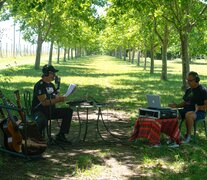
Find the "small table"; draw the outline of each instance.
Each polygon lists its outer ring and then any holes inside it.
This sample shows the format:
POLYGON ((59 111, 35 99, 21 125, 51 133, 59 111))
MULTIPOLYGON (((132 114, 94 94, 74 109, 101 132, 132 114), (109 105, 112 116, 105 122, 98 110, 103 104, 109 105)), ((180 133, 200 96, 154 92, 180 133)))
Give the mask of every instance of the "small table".
POLYGON ((147 138, 151 144, 155 145, 160 143, 160 136, 161 132, 162 132, 166 134, 173 140, 178 144, 180 144, 180 133, 178 121, 178 118, 162 119, 155 119, 144 117, 139 117, 136 122, 134 126, 134 131, 131 137, 130 136, 130 140, 134 140, 140 138, 147 138))
MULTIPOLYGON (((86 138, 88 131, 89 115, 89 110, 98 110, 96 122, 96 130, 102 140, 104 140, 102 136, 101 135, 99 128, 99 120, 102 120, 103 122, 102 108, 108 106, 105 104, 99 104, 91 102, 84 101, 86 102, 80 102, 76 104, 75 105, 76 110, 78 118, 79 124, 79 125, 78 140, 81 140, 81 133, 83 125, 84 119, 85 119, 85 125, 84 132, 82 140, 84 142, 86 138), (84 111, 85 113, 85 118, 82 117, 81 118, 80 111, 84 111)), ((70 105, 72 103, 66 103, 70 105)))

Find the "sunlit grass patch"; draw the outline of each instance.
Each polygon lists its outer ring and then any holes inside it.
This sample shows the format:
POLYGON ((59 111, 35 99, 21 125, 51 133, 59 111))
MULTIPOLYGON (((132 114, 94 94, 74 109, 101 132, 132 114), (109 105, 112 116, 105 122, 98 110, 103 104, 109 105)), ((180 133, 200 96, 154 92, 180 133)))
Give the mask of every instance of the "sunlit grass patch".
POLYGON ((75 168, 75 172, 76 176, 80 177, 84 176, 85 178, 90 177, 90 178, 94 176, 95 177, 99 175, 102 171, 104 167, 100 165, 103 163, 101 161, 100 163, 100 158, 97 156, 92 155, 88 154, 83 154, 79 156, 78 155, 76 162, 75 168))
POLYGON ((183 160, 184 159, 176 158, 177 155, 174 155, 175 159, 172 163, 172 160, 165 159, 160 158, 152 159, 148 157, 149 158, 145 157, 143 160, 143 164, 138 167, 145 170, 143 171, 150 171, 152 173, 156 173, 158 172, 162 174, 166 172, 164 171, 170 171, 174 173, 182 172, 184 167, 185 167, 185 164, 183 160))

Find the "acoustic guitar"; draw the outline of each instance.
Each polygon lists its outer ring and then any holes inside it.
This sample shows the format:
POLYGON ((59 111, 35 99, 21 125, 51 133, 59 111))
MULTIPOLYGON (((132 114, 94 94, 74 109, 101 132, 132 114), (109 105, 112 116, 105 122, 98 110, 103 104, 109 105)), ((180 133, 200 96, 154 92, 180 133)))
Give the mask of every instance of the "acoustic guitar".
POLYGON ((43 153, 46 149, 47 148, 47 144, 45 140, 43 140, 37 126, 36 122, 35 122, 31 119, 26 118, 26 116, 23 110, 22 109, 21 100, 19 90, 15 90, 14 93, 16 99, 16 103, 19 110, 19 114, 22 120, 22 123, 23 127, 20 131, 22 135, 23 139, 22 146, 22 150, 23 154, 32 155, 39 155, 43 153))
MULTIPOLYGON (((19 130, 18 125, 16 122, 16 121, 9 108, 6 108, 7 114, 8 114, 8 118, 4 124, 3 123, 3 128, 6 135, 8 149, 12 151, 19 152, 23 151, 22 150, 22 136, 19 130)), ((0 97, 2 100, 5 106, 9 107, 7 100, 1 91, 0 89, 0 97)))
POLYGON ((5 136, 6 138, 5 133, 3 129, 3 125, 5 121, 6 118, 3 111, 2 107, 0 107, 0 116, 1 114, 0 121, 0 147, 1 147, 5 148, 6 142, 5 136))

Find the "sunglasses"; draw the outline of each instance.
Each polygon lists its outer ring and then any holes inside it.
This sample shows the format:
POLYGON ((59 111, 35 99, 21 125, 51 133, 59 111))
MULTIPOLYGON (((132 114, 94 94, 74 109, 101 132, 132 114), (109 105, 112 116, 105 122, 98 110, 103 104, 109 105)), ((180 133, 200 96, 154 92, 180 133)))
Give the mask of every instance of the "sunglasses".
POLYGON ((196 79, 187 79, 186 78, 187 82, 192 82, 196 79))
POLYGON ((50 70, 49 74, 55 75, 55 73, 51 71, 50 70))

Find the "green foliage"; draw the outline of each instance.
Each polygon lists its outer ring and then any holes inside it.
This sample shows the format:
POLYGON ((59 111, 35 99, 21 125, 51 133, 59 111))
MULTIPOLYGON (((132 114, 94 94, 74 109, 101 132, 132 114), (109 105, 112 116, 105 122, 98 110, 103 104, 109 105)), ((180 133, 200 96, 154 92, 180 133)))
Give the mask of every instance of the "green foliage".
POLYGON ((4 84, 8 86, 11 82, 12 83, 13 76, 12 78, 11 75, 12 74, 14 73, 14 68, 12 67, 8 64, 7 67, 8 68, 7 71, 3 71, 0 75, 0 81, 3 82, 4 82, 4 84))
POLYGON ((16 1, 12 0, 8 0, 6 5, 4 7, 4 16, 10 16, 18 22, 24 39, 34 44, 38 45, 35 65, 35 69, 39 69, 41 49, 42 43, 46 41, 51 41, 58 46, 64 48, 82 48, 89 52, 93 51, 98 52, 100 48, 98 45, 98 37, 97 33, 103 28, 103 22, 101 26, 102 19, 97 14, 96 6, 97 7, 106 5, 106 0, 89 0, 85 1, 81 0, 73 1, 69 0, 65 1, 63 0, 59 1, 59 0, 48 1, 44 0, 26 1, 27 3, 23 0, 16 1), (89 49, 89 45, 93 47, 89 49))
POLYGON ((3 6, 3 4, 7 1, 5 0, 0 0, 0 11, 3 6))

